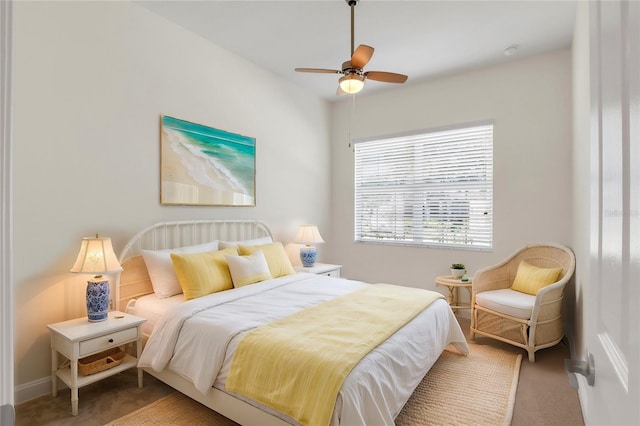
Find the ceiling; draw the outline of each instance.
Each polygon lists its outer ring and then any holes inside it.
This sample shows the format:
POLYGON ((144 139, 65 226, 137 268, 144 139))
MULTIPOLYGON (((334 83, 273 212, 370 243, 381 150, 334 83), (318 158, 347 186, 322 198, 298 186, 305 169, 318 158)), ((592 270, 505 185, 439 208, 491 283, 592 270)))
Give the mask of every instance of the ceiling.
MULTIPOLYGON (((441 1, 361 0, 355 9, 355 46, 366 44, 375 47, 375 52, 365 71, 388 71, 409 75, 406 86, 437 76, 522 58, 571 46, 577 1, 482 1, 441 1), (503 53, 511 45, 519 46, 515 54, 508 56, 503 53)), ((350 8, 344 0, 297 1, 156 1, 142 0, 138 4, 238 55, 330 101, 339 99, 336 92, 339 75, 300 73, 293 71, 298 67, 340 69, 342 63, 350 58, 350 8)), ((390 89, 398 85, 368 80, 362 93, 390 89)))

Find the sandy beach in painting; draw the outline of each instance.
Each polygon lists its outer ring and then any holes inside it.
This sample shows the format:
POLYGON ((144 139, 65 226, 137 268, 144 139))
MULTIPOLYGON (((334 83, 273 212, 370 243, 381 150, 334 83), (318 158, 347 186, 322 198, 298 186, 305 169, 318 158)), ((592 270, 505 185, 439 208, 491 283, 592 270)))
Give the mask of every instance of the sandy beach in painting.
POLYGON ((162 204, 169 204, 234 205, 254 205, 254 198, 228 170, 214 158, 203 153, 201 148, 189 141, 184 135, 177 131, 163 127, 161 136, 162 174, 162 204))

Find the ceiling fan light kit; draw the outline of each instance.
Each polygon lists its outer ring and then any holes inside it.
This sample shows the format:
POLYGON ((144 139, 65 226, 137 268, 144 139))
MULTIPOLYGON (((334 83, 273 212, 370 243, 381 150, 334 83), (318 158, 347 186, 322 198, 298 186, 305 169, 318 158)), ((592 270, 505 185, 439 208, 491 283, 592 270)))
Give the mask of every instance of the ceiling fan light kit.
POLYGON ((345 0, 351 11, 351 59, 343 63, 341 70, 322 69, 312 68, 294 68, 298 72, 341 74, 344 76, 339 79, 338 94, 355 94, 362 90, 364 83, 367 78, 373 80, 390 83, 405 83, 408 77, 406 75, 388 72, 376 71, 371 71, 365 72, 363 69, 373 55, 374 48, 366 45, 359 45, 354 51, 354 20, 355 8, 359 0, 345 0))
POLYGON ((357 93, 363 89, 364 85, 364 77, 356 74, 351 74, 343 76, 339 80, 340 90, 348 94, 353 94, 357 93))

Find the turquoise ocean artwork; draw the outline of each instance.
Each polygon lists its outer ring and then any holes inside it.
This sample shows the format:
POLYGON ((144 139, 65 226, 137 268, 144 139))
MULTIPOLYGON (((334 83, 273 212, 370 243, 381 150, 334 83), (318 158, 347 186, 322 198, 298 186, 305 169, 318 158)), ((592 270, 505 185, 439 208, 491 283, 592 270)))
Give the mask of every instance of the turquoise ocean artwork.
POLYGON ((171 205, 215 205, 238 206, 255 206, 255 176, 256 142, 255 138, 241 135, 167 116, 161 116, 161 203, 171 205))

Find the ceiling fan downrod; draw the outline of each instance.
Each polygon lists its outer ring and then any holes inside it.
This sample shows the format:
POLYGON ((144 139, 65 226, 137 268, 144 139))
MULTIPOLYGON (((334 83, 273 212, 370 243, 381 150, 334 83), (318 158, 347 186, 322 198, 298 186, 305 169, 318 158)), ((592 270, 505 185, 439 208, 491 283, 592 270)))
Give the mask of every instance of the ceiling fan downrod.
POLYGON ((359 0, 345 0, 348 5, 350 6, 351 14, 351 46, 350 57, 353 56, 354 50, 354 36, 355 14, 355 6, 357 5, 359 0))

